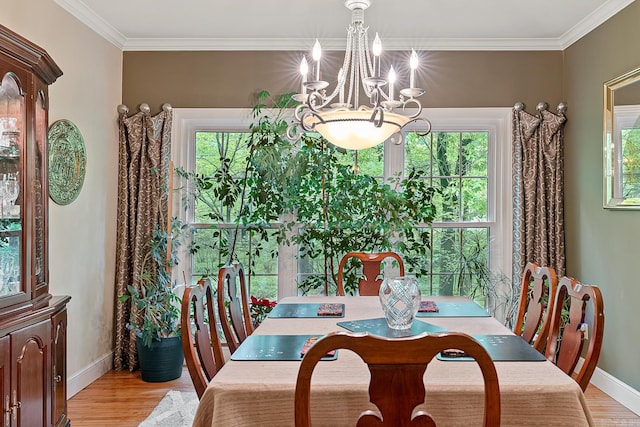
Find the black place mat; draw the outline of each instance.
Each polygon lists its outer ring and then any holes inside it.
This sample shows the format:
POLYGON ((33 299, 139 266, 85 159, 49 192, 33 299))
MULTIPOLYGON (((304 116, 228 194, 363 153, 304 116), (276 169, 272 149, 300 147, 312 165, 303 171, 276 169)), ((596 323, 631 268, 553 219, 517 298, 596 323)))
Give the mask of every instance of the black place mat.
POLYGON ((390 328, 384 318, 376 318, 372 319, 337 322, 337 325, 353 332, 367 332, 371 334, 390 338, 408 336, 413 336, 425 332, 436 333, 445 332, 447 330, 438 326, 417 320, 414 321, 410 329, 404 330, 395 330, 390 328))
POLYGON ((333 318, 339 318, 344 317, 345 308, 343 304, 338 304, 342 306, 342 314, 336 315, 318 315, 318 310, 323 303, 293 303, 285 304, 279 303, 269 312, 268 317, 273 318, 326 318, 324 317, 333 318))
MULTIPOLYGON (((249 335, 242 343, 231 356, 231 360, 238 361, 300 361, 302 358, 301 351, 307 338, 320 335, 249 335)), ((322 360, 335 360, 337 357, 337 352, 332 356, 327 356, 322 358, 322 360)))
MULTIPOLYGON (((472 335, 487 351, 493 361, 543 361, 547 359, 519 336, 513 335, 472 335)), ((439 354, 436 356, 439 360, 450 361, 472 361, 475 359, 468 357, 446 357, 439 354)))
POLYGON ((435 303, 439 310, 438 312, 418 312, 415 317, 490 317, 490 314, 483 308, 474 301, 461 301, 459 302, 435 302, 435 303))

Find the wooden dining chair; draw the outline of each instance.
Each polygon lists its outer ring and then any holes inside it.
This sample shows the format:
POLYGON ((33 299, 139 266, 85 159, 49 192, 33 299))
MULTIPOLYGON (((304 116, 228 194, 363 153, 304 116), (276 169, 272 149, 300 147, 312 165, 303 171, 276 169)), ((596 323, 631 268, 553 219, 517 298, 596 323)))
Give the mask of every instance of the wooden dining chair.
POLYGON ((399 275, 404 277, 404 268, 403 261, 398 253, 390 252, 369 253, 361 252, 350 252, 343 256, 339 265, 337 283, 337 295, 345 296, 344 281, 344 270, 346 265, 349 260, 355 258, 361 261, 362 267, 363 277, 359 279, 358 285, 359 295, 366 296, 377 296, 382 281, 381 274, 381 265, 384 260, 391 259, 397 261, 399 268, 399 275))
POLYGON ((436 426, 435 421, 426 411, 417 411, 414 415, 414 409, 425 402, 425 394, 424 375, 428 365, 439 352, 446 349, 459 349, 475 359, 482 372, 485 392, 484 399, 484 426, 500 426, 500 393, 496 370, 492 360, 484 348, 470 336, 462 333, 425 334, 402 338, 385 338, 364 333, 332 332, 317 341, 306 353, 301 363, 298 373, 295 392, 295 427, 306 427, 311 425, 310 387, 313 371, 319 360, 332 350, 345 349, 355 352, 368 366, 370 372, 369 399, 379 410, 380 415, 371 410, 362 411, 358 420, 357 426, 436 426))
POLYGON ((249 306, 249 292, 246 286, 243 268, 241 263, 234 263, 234 264, 222 267, 219 271, 218 278, 218 290, 217 295, 219 316, 224 335, 230 351, 233 354, 237 348, 253 331, 253 327, 250 315, 249 306))
POLYGON ((604 330, 604 306, 602 296, 598 286, 583 284, 571 277, 562 277, 559 282, 552 313, 550 329, 545 356, 563 371, 574 378, 585 392, 598 361, 602 345, 604 330), (584 358, 584 362, 578 372, 574 372, 578 362, 583 353, 585 340, 589 342, 584 358), (561 320, 563 308, 568 306, 569 320, 563 327, 561 320), (588 302, 591 306, 591 317, 586 319, 588 302))
POLYGON ((185 289, 182 299, 181 314, 181 332, 182 346, 188 370, 198 397, 201 398, 208 384, 225 363, 221 342, 217 332, 215 309, 215 300, 212 287, 209 279, 198 281, 198 285, 190 286, 185 289))
POLYGON ((550 267, 542 267, 529 261, 525 267, 522 274, 519 308, 513 330, 515 334, 520 336, 540 352, 544 353, 550 326, 550 314, 553 310, 557 286, 557 277, 554 269, 550 267))

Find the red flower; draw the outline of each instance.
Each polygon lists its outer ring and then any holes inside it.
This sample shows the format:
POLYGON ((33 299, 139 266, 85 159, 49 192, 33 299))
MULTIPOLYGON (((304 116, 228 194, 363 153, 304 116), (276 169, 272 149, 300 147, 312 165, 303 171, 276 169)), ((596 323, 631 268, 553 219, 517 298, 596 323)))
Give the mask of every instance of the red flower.
POLYGON ((251 298, 250 314, 254 324, 254 327, 257 327, 268 314, 277 303, 275 300, 271 301, 265 298, 259 299, 252 295, 251 298))
POLYGON ((261 299, 257 299, 255 296, 251 296, 251 304, 254 305, 262 306, 267 307, 273 307, 278 303, 275 301, 271 301, 265 298, 261 299))

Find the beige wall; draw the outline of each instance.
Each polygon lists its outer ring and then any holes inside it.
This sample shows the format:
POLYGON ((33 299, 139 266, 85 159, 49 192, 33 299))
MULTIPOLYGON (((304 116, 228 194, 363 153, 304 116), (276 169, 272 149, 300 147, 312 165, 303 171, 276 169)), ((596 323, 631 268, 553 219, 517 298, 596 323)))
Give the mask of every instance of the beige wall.
POLYGON ((0 23, 47 50, 65 74, 50 87, 50 123, 63 118, 75 123, 84 137, 87 156, 86 178, 78 198, 69 205, 59 206, 50 201, 49 245, 50 287, 52 293, 72 295, 68 309, 68 376, 71 394, 91 377, 91 370, 111 366, 113 320, 115 232, 115 209, 117 198, 117 117, 116 108, 121 99, 122 55, 120 51, 63 10, 51 0, 2 0, 0 23))
MULTIPOLYGON (((275 95, 298 90, 299 78, 296 70, 301 57, 300 52, 124 52, 123 67, 123 102, 131 109, 145 102, 157 112, 163 103, 168 103, 177 108, 231 108, 250 107, 254 105, 258 91, 265 89, 275 95)), ((545 101, 555 107, 562 99, 562 52, 556 51, 539 52, 423 52, 420 72, 416 79, 417 85, 426 89, 426 93, 421 99, 425 107, 511 107, 518 101, 524 102, 534 111, 538 101, 545 101)), ((328 52, 323 75, 335 77, 341 59, 338 52, 328 52)), ((394 65, 408 62, 406 52, 395 52, 394 65)), ((400 70, 399 86, 408 86, 407 73, 400 70)))
POLYGON ((640 66, 640 24, 640 2, 636 1, 565 51, 564 81, 565 98, 569 105, 566 129, 565 164, 566 204, 565 210, 567 229, 566 243, 567 251, 567 272, 583 282, 600 285, 604 298, 606 315, 604 345, 599 364, 600 368, 636 389, 640 391, 640 364, 637 356, 640 352, 640 328, 637 316, 640 298, 640 284, 636 270, 640 252, 638 245, 640 241, 640 211, 613 211, 603 209, 602 155, 603 111, 603 83, 640 66))

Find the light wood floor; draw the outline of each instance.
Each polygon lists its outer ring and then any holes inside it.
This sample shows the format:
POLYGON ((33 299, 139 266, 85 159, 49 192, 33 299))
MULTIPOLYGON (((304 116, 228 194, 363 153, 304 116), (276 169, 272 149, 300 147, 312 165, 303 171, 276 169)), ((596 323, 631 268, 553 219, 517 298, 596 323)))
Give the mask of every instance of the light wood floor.
MULTIPOLYGON (((185 369, 181 378, 173 381, 162 383, 149 383, 141 381, 139 372, 131 373, 127 371, 110 371, 69 400, 68 405, 69 416, 73 427, 100 427, 104 426, 135 427, 148 416, 153 409, 167 392, 172 389, 176 390, 193 391, 191 381, 187 370, 185 369)), ((594 386, 587 388, 586 397, 597 426, 640 426, 640 417, 619 404, 594 386)))

